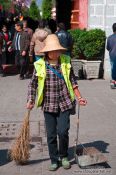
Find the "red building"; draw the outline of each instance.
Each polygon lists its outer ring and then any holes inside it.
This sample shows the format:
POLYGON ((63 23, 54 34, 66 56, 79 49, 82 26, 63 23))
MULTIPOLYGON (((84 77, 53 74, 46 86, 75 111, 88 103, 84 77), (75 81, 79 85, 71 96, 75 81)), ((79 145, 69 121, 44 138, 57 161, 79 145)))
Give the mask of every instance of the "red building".
POLYGON ((76 29, 74 28, 79 28, 84 29, 82 28, 87 28, 88 11, 88 0, 63 0, 65 1, 61 0, 56 0, 56 14, 57 22, 64 22, 66 24, 67 28, 71 28, 76 29))
POLYGON ((71 22, 71 28, 79 28, 84 29, 82 28, 87 28, 88 11, 88 0, 73 0, 72 2, 71 15, 71 19, 70 24, 71 22))

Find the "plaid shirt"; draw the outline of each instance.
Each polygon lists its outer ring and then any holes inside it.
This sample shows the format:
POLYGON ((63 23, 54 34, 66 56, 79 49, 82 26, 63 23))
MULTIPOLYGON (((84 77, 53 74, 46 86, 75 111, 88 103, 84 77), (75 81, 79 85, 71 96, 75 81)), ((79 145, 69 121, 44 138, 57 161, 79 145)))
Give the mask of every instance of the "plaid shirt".
MULTIPOLYGON (((70 94, 68 90, 66 85, 65 80, 64 80, 60 78, 51 70, 47 67, 46 70, 46 77, 44 89, 44 96, 42 106, 44 111, 49 112, 55 112, 55 113, 59 111, 59 107, 63 113, 63 111, 64 111, 72 108, 75 102, 76 101, 72 102, 71 99, 70 94)), ((35 101, 36 96, 36 92, 37 88, 39 88, 38 82, 38 78, 36 75, 36 71, 35 69, 31 80, 28 87, 28 96, 27 101, 30 100, 35 101)), ((75 75, 74 74, 72 69, 71 68, 70 79, 73 87, 78 86, 75 75)), ((50 65, 50 66, 54 68, 59 72, 61 72, 60 65, 58 65, 54 67, 50 65)))

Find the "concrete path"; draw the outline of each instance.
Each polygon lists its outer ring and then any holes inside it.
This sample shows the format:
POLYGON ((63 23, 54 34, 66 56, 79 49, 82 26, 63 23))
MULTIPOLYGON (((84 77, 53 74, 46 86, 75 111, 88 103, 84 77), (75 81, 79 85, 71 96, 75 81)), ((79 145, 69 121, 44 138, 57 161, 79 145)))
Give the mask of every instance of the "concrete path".
POLYGON ((29 80, 18 80, 18 75, 14 76, 0 77, 0 175, 53 175, 103 175, 116 175, 116 144, 115 140, 116 136, 115 127, 116 129, 116 90, 111 90, 109 86, 109 81, 101 80, 79 80, 79 87, 82 94, 88 101, 88 105, 85 107, 81 107, 80 112, 80 123, 79 138, 80 142, 87 146, 93 146, 99 149, 106 156, 108 160, 107 164, 102 164, 82 169, 75 163, 74 156, 74 142, 76 135, 76 123, 77 115, 71 117, 69 156, 72 166, 71 170, 65 170, 61 167, 55 172, 48 172, 48 166, 50 162, 48 153, 45 128, 43 115, 40 109, 35 108, 31 113, 30 121, 32 142, 31 143, 31 150, 30 159, 28 165, 24 166, 17 166, 14 161, 9 161, 7 157, 7 152, 10 148, 12 144, 12 138, 16 137, 19 129, 22 123, 26 110, 25 106, 26 104, 27 89, 29 80))

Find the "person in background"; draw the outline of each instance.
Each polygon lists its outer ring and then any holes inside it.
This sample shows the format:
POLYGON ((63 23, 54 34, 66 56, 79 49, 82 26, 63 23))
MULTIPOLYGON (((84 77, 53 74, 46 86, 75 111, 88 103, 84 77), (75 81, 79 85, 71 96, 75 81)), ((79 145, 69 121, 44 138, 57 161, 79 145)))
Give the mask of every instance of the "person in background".
POLYGON ((20 21, 16 23, 15 26, 16 32, 14 36, 12 44, 12 48, 10 46, 9 51, 13 50, 11 49, 13 48, 14 51, 15 49, 15 63, 18 69, 20 75, 19 78, 21 80, 25 79, 24 78, 24 76, 27 72, 28 65, 29 63, 28 56, 29 46, 30 42, 28 33, 24 32, 23 29, 23 23, 20 21))
POLYGON ((13 19, 13 14, 9 13, 8 14, 8 15, 5 21, 5 25, 7 26, 8 30, 9 31, 11 36, 11 41, 13 39, 15 31, 15 25, 13 19))
POLYGON ((3 37, 3 43, 2 52, 2 56, 3 64, 9 64, 10 62, 11 57, 11 53, 8 52, 8 48, 11 44, 12 43, 11 38, 11 34, 8 30, 7 26, 4 24, 2 27, 2 32, 1 33, 3 37))
POLYGON ((45 25, 44 30, 47 31, 48 34, 51 34, 52 32, 49 26, 49 21, 47 20, 43 20, 44 22, 44 27, 45 25))
POLYGON ((19 21, 23 21, 23 17, 24 18, 22 14, 23 13, 19 13, 19 17, 18 15, 19 21))
POLYGON ((112 78, 110 82, 110 85, 112 89, 116 89, 116 23, 114 23, 112 27, 113 33, 113 34, 108 37, 107 42, 107 49, 109 52, 111 67, 111 78, 112 78))
POLYGON ((31 110, 34 106, 35 102, 36 94, 38 94, 37 101, 37 107, 42 107, 44 115, 46 127, 47 135, 48 148, 51 162, 49 169, 51 171, 55 171, 59 166, 59 158, 64 169, 68 169, 71 168, 70 161, 69 163, 68 156, 69 136, 70 120, 70 116, 72 108, 76 105, 75 98, 76 95, 79 104, 85 106, 87 102, 81 95, 78 86, 70 61, 71 61, 69 56, 62 54, 67 49, 60 45, 58 38, 55 34, 51 34, 47 36, 45 41, 45 45, 41 52, 45 54, 44 58, 40 58, 39 60, 34 63, 35 71, 34 69, 33 75, 28 87, 27 108, 31 110), (57 143, 57 136, 58 134, 59 141, 57 143))
POLYGON ((48 21, 48 25, 52 33, 54 34, 56 31, 57 26, 56 25, 56 20, 52 19, 49 19, 48 21))
POLYGON ((70 56, 71 56, 71 52, 73 44, 73 41, 71 36, 69 32, 67 30, 66 32, 65 25, 64 23, 58 23, 57 26, 57 30, 55 34, 58 36, 59 41, 61 45, 67 49, 68 50, 64 53, 66 54, 70 56))
POLYGON ((30 48, 29 55, 30 57, 34 57, 32 56, 35 55, 35 61, 36 61, 45 55, 43 54, 45 53, 40 53, 40 51, 45 45, 44 41, 48 35, 49 33, 50 35, 50 30, 48 30, 44 27, 46 27, 45 24, 44 20, 40 20, 39 23, 38 27, 35 31, 35 32, 32 37, 30 44, 30 48))
POLYGON ((33 34, 33 30, 32 29, 28 27, 28 23, 27 20, 23 20, 23 30, 28 33, 29 37, 30 42, 31 41, 33 34))
POLYGON ((0 34, 0 76, 3 77, 4 75, 2 64, 2 53, 3 41, 3 37, 1 33, 0 34))
MULTIPOLYGON (((27 32, 27 34, 29 35, 29 39, 30 43, 33 35, 33 30, 32 29, 28 27, 28 23, 27 20, 23 20, 23 31, 27 32)), ((31 61, 33 60, 30 60, 29 56, 29 52, 27 56, 28 57, 28 61, 29 61, 26 74, 25 73, 25 78, 29 78, 30 77, 29 74, 29 63, 33 62, 31 61)))

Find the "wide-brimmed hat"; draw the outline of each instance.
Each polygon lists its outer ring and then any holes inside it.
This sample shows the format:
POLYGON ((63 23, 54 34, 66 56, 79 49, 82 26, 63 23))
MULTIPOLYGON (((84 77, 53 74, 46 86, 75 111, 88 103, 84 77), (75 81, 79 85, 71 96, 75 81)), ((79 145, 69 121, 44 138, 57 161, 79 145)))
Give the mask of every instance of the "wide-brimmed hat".
POLYGON ((58 37, 54 34, 49 34, 45 40, 45 47, 40 51, 41 53, 46 52, 58 50, 66 51, 67 49, 63 47, 60 45, 58 37))

